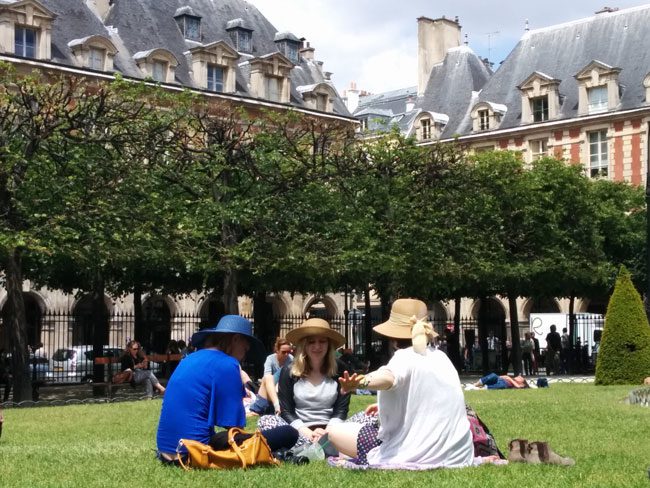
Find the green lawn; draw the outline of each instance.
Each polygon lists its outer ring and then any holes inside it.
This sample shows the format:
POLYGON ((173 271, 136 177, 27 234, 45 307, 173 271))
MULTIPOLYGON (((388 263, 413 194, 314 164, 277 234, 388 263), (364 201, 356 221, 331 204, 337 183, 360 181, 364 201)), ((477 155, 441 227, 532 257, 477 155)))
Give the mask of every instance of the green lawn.
MULTIPOLYGON (((153 458, 155 433, 161 400, 102 404, 5 410, 6 421, 0 444, 0 487, 53 487, 64 486, 87 487, 213 487, 218 486, 278 488, 287 486, 330 487, 364 486, 371 487, 513 487, 650 487, 647 471, 650 466, 650 408, 624 404, 624 400, 631 387, 596 387, 592 385, 553 384, 549 389, 517 391, 467 391, 466 398, 495 434, 501 448, 506 451, 508 439, 521 437, 531 440, 547 440, 558 453, 574 457, 576 467, 521 465, 496 466, 424 472, 350 471, 328 467, 323 461, 305 466, 283 466, 279 468, 244 471, 195 471, 187 473, 179 469, 162 466, 153 458)), ((353 397, 351 413, 372 401, 373 397, 353 397)))

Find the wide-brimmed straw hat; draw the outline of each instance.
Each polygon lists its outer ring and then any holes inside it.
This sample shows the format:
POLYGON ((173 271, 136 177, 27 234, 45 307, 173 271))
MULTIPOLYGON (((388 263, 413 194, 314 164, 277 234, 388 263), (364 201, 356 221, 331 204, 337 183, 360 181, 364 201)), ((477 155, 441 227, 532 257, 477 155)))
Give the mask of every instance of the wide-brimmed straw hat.
MULTIPOLYGON (((398 339, 412 339, 412 335, 411 330, 414 323, 413 317, 418 320, 422 319, 426 320, 428 316, 428 310, 426 304, 420 300, 414 299, 398 299, 392 305, 389 319, 373 328, 375 332, 388 337, 398 339)), ((431 333, 434 338, 438 336, 435 331, 431 333)))
POLYGON ((253 360, 257 360, 264 357, 266 353, 265 349, 261 341, 253 335, 252 328, 252 323, 248 320, 238 315, 225 315, 220 320, 217 325, 197 331, 191 338, 191 343, 194 347, 201 348, 209 334, 238 334, 246 336, 249 340, 250 348, 246 359, 253 360))
POLYGON ((333 344, 335 348, 337 348, 345 344, 345 339, 343 335, 332 329, 326 320, 318 318, 313 318, 305 321, 298 327, 288 332, 286 336, 287 340, 294 344, 296 344, 303 339, 310 336, 320 336, 328 338, 333 344))

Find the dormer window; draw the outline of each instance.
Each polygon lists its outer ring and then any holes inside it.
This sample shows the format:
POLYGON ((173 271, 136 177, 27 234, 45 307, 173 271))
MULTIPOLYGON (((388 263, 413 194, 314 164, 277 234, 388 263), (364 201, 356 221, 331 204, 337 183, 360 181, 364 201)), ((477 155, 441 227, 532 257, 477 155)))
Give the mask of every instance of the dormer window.
POLYGON ((579 96, 578 105, 578 115, 585 115, 601 113, 618 108, 620 99, 620 90, 618 79, 621 68, 612 67, 595 59, 575 75, 578 85, 579 96))
POLYGON ((113 60, 117 50, 109 38, 99 35, 96 35, 70 41, 68 44, 78 65, 100 71, 113 71, 113 60))
POLYGON ((506 113, 507 109, 506 105, 483 101, 475 105, 470 114, 473 124, 473 131, 477 132, 480 131, 492 130, 498 128, 503 116, 506 113))
POLYGON ((14 54, 20 56, 28 58, 36 58, 37 34, 36 30, 28 27, 16 26, 14 32, 14 54))
POLYGON ((194 81, 197 87, 215 92, 231 93, 235 91, 236 65, 239 55, 230 45, 223 41, 218 41, 207 45, 196 47, 185 53, 191 55, 191 69, 194 81))
POLYGON ((278 48, 278 51, 285 55, 290 60, 295 64, 299 64, 299 52, 303 41, 299 39, 291 33, 286 32, 284 33, 277 33, 275 36, 275 42, 278 48))
POLYGON ((40 2, 36 0, 21 0, 19 1, 8 1, 0 2, 0 53, 8 53, 27 58, 38 59, 51 59, 51 31, 52 23, 56 15, 40 2))
POLYGON ((185 15, 176 18, 177 23, 185 39, 196 41, 200 41, 201 37, 200 32, 200 18, 185 15))
POLYGON ((133 57, 138 66, 146 77, 150 77, 157 82, 173 83, 175 79, 175 72, 178 62, 173 54, 169 51, 165 49, 160 48, 147 51, 143 51, 136 53, 133 57))
POLYGON ((324 112, 332 112, 332 100, 336 97, 336 93, 329 84, 323 82, 316 84, 296 87, 296 90, 301 94, 306 106, 309 108, 324 112))
POLYGON ((548 96, 543 96, 531 99, 531 109, 533 116, 533 122, 541 122, 549 120, 549 115, 548 96))
POLYGON ((414 120, 413 125, 413 129, 415 133, 415 138, 420 142, 428 141, 439 138, 442 132, 449 121, 449 117, 445 114, 429 111, 421 111, 418 116, 414 120))
POLYGON ((643 85, 645 89, 645 101, 646 103, 650 103, 650 73, 648 73, 645 77, 643 83, 643 85))
POLYGON ((541 72, 535 71, 522 82, 518 87, 521 92, 521 101, 522 113, 521 118, 522 124, 539 123, 555 119, 560 115, 560 99, 559 90, 560 80, 554 78, 541 72))
POLYGON ((193 9, 187 5, 176 10, 174 17, 181 32, 185 39, 200 42, 201 38, 201 34, 200 25, 201 17, 195 13, 193 9))
POLYGON ((253 95, 262 98, 283 103, 289 103, 290 95, 290 84, 289 75, 294 66, 283 54, 277 52, 254 59, 250 61, 251 74, 250 79, 250 90, 253 95))
POLYGON ((227 24, 226 30, 228 31, 235 48, 238 52, 247 53, 252 53, 252 34, 253 30, 246 26, 243 19, 240 18, 229 21, 227 24))

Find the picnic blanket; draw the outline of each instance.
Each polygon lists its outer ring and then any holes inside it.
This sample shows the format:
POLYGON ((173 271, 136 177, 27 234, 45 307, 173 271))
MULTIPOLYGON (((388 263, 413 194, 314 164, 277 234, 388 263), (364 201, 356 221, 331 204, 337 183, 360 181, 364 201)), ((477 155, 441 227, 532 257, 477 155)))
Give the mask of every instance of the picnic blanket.
MULTIPOLYGON (((362 470, 376 469, 385 470, 397 470, 420 471, 445 468, 449 468, 443 465, 426 465, 414 463, 390 464, 386 463, 371 465, 357 464, 354 458, 328 457, 326 462, 333 467, 340 467, 345 469, 362 470)), ((485 464, 507 465, 508 461, 497 456, 489 456, 485 457, 475 457, 472 466, 477 466, 485 464)))

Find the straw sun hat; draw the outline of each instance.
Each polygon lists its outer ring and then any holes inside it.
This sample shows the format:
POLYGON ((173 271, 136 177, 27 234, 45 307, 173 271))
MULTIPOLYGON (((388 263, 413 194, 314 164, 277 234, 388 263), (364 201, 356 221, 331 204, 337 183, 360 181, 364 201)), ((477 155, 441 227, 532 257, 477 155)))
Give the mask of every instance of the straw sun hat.
MULTIPOLYGON (((426 305, 423 301, 410 298, 400 298, 399 300, 395 300, 390 310, 390 316, 387 321, 374 327, 375 332, 384 336, 390 337, 394 339, 414 339, 413 326, 417 323, 426 323, 429 312, 426 305)), ((438 337, 438 334, 430 328, 430 324, 427 323, 428 327, 426 333, 431 339, 438 337)))
POLYGON ((291 343, 296 344, 303 339, 310 336, 322 336, 328 338, 333 344, 335 349, 345 344, 345 338, 339 333, 331 328, 327 321, 319 318, 313 318, 305 321, 298 327, 289 331, 286 335, 286 339, 291 343))

